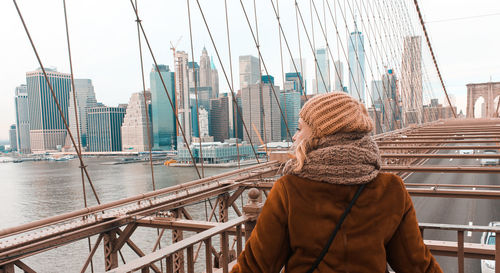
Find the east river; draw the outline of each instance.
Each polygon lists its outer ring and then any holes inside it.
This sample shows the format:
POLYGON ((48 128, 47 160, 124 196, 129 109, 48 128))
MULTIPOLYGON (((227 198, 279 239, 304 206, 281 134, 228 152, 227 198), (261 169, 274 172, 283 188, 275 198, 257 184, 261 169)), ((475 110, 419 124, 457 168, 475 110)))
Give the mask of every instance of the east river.
MULTIPOLYGON (((0 163, 0 229, 11 227, 41 219, 84 208, 80 168, 78 159, 67 161, 30 161, 19 163, 0 163)), ((102 204, 153 190, 150 166, 144 163, 135 163, 111 165, 104 164, 118 159, 106 156, 106 158, 83 158, 102 204)), ((87 240, 82 240, 22 260, 38 272, 79 272, 89 252, 87 240)), ((154 165, 154 172, 155 183, 157 189, 163 188, 194 180, 198 178, 197 174, 193 167, 169 167, 161 165, 154 165)), ((156 239, 156 229, 139 229, 131 238, 147 253, 150 252, 156 239)), ((103 251, 101 246, 94 256, 94 266, 95 272, 103 272, 103 251)), ((205 168, 205 175, 208 176, 232 170, 234 168, 205 168)), ((201 204, 190 208, 190 212, 204 219, 205 213, 204 205, 201 204)), ((88 183, 86 181, 86 193, 89 207, 97 204, 88 183)), ((125 260, 129 261, 137 257, 126 245, 122 250, 125 260)), ((91 240, 93 245, 96 239, 95 235, 91 240)), ((204 257, 200 257, 199 261, 204 261, 204 257)), ((168 233, 164 243, 167 243, 168 233)), ((200 253, 204 253, 203 247, 200 253)))

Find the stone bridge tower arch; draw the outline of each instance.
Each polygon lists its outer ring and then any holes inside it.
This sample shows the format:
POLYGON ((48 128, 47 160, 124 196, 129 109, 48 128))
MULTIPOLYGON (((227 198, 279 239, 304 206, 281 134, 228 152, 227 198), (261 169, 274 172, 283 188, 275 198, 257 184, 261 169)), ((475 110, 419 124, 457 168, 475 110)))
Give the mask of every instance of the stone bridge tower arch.
POLYGON ((474 106, 477 99, 482 96, 485 101, 485 117, 487 118, 496 117, 495 112, 497 105, 494 105, 494 99, 500 95, 500 82, 486 82, 488 83, 467 84, 467 118, 474 118, 474 106))

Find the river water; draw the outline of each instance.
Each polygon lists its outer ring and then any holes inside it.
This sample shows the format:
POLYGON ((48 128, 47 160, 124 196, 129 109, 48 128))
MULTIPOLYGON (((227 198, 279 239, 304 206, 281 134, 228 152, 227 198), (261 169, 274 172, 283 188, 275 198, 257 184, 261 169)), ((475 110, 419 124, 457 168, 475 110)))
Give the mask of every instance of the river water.
MULTIPOLYGON (((0 163, 0 229, 11 227, 83 208, 83 199, 81 177, 78 159, 67 161, 36 161, 17 163, 0 163)), ((95 187, 102 204, 153 190, 150 166, 144 163, 135 163, 111 165, 105 164, 118 159, 110 157, 104 158, 84 158, 88 171, 95 187)), ((88 243, 86 239, 22 260, 38 272, 79 272, 88 254, 88 243)), ((194 180, 198 178, 196 171, 193 167, 169 167, 161 165, 154 165, 155 184, 157 189, 163 188, 194 180)), ((143 228, 137 231, 132 238, 146 253, 150 252, 156 238, 156 229, 143 228)), ((95 272, 103 272, 103 251, 100 247, 94 257, 94 264, 95 272)), ((205 168, 205 177, 229 171, 235 168, 205 168)), ((205 207, 201 204, 190 208, 190 213, 204 219, 205 207)), ((97 204, 88 183, 86 181, 86 192, 89 206, 97 204)), ((125 246, 122 251, 126 262, 138 257, 125 246)), ((168 233, 165 242, 166 244, 170 235, 168 233)), ((96 239, 95 235, 92 239, 92 245, 96 239)), ((199 253, 204 253, 203 247, 199 253)), ((204 261, 202 256, 199 260, 204 261)))

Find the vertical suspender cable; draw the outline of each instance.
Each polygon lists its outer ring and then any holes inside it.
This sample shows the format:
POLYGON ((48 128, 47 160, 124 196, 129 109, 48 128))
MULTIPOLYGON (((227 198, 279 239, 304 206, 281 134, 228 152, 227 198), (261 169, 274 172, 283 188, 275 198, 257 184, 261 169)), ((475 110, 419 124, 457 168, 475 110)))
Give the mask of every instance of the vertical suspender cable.
MULTIPOLYGON (((138 42, 140 61, 143 92, 142 91, 144 101, 146 116, 147 133, 148 141, 149 155, 149 159, 151 174, 152 184, 153 190, 156 190, 154 175, 154 170, 152 162, 152 142, 149 117, 150 118, 149 110, 147 100, 144 71, 143 61, 142 48, 142 44, 141 40, 140 31, 139 21, 136 19, 138 38, 138 42)), ((137 0, 135 0, 136 2, 136 8, 137 6, 137 0)))
POLYGON ((418 5, 418 1, 414 0, 414 4, 416 8, 420 22, 422 26, 426 39, 427 44, 431 53, 432 58, 436 69, 447 100, 450 106, 452 112, 455 118, 457 118, 457 115, 452 105, 450 100, 443 80, 436 60, 434 52, 432 48, 428 34, 423 19, 420 9, 418 5))
MULTIPOLYGON (((196 110, 197 120, 198 120, 197 124, 199 139, 200 158, 201 164, 202 173, 202 177, 204 177, 204 160, 203 158, 202 139, 200 127, 199 106, 198 101, 198 90, 197 83, 196 70, 194 66, 195 61, 194 58, 194 52, 192 34, 191 16, 190 11, 190 6, 189 1, 191 0, 186 0, 187 4, 188 17, 189 29, 190 39, 190 43, 192 59, 194 83, 195 95, 196 110)), ((183 91, 182 89, 181 92, 183 91)))
MULTIPOLYGON (((158 74, 163 86, 171 107, 174 112, 175 112, 175 105, 174 105, 169 93, 162 75, 160 71, 159 70, 158 64, 154 55, 150 43, 149 45, 149 40, 148 40, 143 27, 135 6, 133 2, 133 0, 130 0, 133 9, 136 16, 137 21, 139 25, 144 38, 149 50, 155 66, 156 71, 157 70, 158 74)), ((201 174, 200 173, 193 155, 191 150, 188 144, 186 136, 179 119, 177 114, 176 116, 175 114, 175 118, 183 137, 184 143, 185 143, 191 158, 193 162, 194 167, 197 173, 199 178, 201 178, 201 174)))
MULTIPOLYGON (((63 0, 64 15, 65 21, 66 35, 67 39, 68 55, 70 67, 72 91, 72 96, 74 108, 75 122, 77 133, 78 143, 78 147, 74 147, 76 152, 78 150, 81 154, 82 150, 80 132, 77 107, 76 96, 76 92, 74 80, 74 76, 72 62, 70 40, 69 35, 69 31, 67 15, 66 2, 67 1, 63 0)), ((84 166, 82 160, 80 166, 82 187, 83 195, 84 207, 87 208, 87 202, 85 186, 85 181, 83 168, 84 166)), ((91 245, 90 237, 91 236, 87 237, 89 253, 90 253, 92 248, 91 245)), ((94 271, 93 263, 93 259, 90 260, 91 272, 93 273, 94 271)))
MULTIPOLYGON (((288 116, 287 109, 286 99, 287 95, 287 91, 285 88, 285 74, 283 64, 282 42, 282 33, 281 35, 279 20, 278 22, 278 31, 279 37, 280 51, 281 71, 282 76, 283 92, 284 114, 284 118, 286 121, 288 116)), ((279 0, 276 0, 276 4, 278 15, 278 19, 279 17, 279 0)), ((287 136, 287 145, 291 140, 291 136, 288 138, 287 136)))
MULTIPOLYGON (((52 85, 50 82, 47 74, 45 68, 42 63, 40 57, 29 32, 19 8, 17 4, 16 0, 12 0, 15 6, 28 38, 35 54, 38 62, 43 73, 48 86, 64 125, 70 137, 71 142, 75 148, 77 147, 76 141, 75 141, 65 116, 64 115, 61 106, 58 101, 56 96, 52 85)), ((75 149, 80 162, 80 164, 83 168, 98 204, 100 204, 100 201, 96 192, 85 165, 84 165, 80 149, 75 149)))
MULTIPOLYGON (((138 45, 140 61, 141 73, 142 84, 143 90, 142 94, 143 96, 146 115, 147 134, 148 140, 149 155, 149 159, 151 174, 152 183, 153 191, 157 190, 156 189, 154 177, 154 170, 152 162, 152 141, 150 125, 150 118, 146 92, 145 81, 144 70, 142 50, 142 45, 140 32, 139 19, 136 19, 137 30, 138 38, 138 45)), ((163 262, 164 261, 160 260, 160 267, 163 271, 163 262)), ((161 243, 160 238, 158 244, 159 249, 161 249, 161 243)), ((157 236, 160 236, 160 232, 157 227, 157 236)), ((138 11, 137 0, 135 0, 135 5, 138 11)))
MULTIPOLYGON (((262 55, 260 49, 260 47, 257 40, 249 20, 248 15, 244 6, 242 0, 240 0, 240 3, 243 11, 245 15, 246 21, 251 33, 259 54, 259 58, 262 60, 262 64, 267 75, 269 75, 269 72, 265 63, 262 55)), ((280 105, 278 97, 277 97, 275 89, 273 84, 271 84, 271 89, 275 99, 277 102, 278 107, 280 111, 282 118, 284 118, 283 111, 280 105)), ((287 123, 285 119, 285 125, 288 135, 291 136, 290 130, 289 129, 287 123)))
MULTIPOLYGON (((228 47, 229 63, 230 67, 231 87, 231 89, 234 89, 233 72, 232 62, 231 47, 230 36, 228 18, 227 4, 227 0, 224 0, 225 8, 226 31, 227 35, 228 47)), ((239 142, 238 129, 238 119, 236 116, 236 112, 234 108, 234 107, 238 107, 238 105, 233 103, 233 107, 228 111, 232 111, 233 121, 234 121, 233 125, 233 129, 235 133, 236 146, 237 156, 237 163, 239 169, 240 167, 240 158, 239 147, 238 140, 239 142)))
MULTIPOLYGON (((225 69, 221 59, 221 57, 219 53, 214 40, 207 22, 200 4, 198 0, 196 0, 199 9, 206 28, 213 46, 214 46, 215 51, 220 64, 227 83, 229 87, 232 94, 232 98, 234 103, 237 104, 234 91, 229 81, 228 76, 225 69)), ((241 112, 238 107, 236 107, 238 115, 239 115, 242 120, 243 130, 244 128, 245 133, 249 139, 252 149, 258 163, 260 163, 258 156, 252 141, 246 125, 244 121, 243 122, 243 117, 241 112)))

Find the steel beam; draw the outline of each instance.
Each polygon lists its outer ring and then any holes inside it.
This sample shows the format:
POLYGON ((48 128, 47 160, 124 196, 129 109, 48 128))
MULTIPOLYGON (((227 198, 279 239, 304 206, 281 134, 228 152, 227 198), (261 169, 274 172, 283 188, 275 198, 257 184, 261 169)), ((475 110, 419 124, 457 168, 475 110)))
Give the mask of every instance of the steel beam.
POLYGON ((385 145, 392 144, 390 145, 399 144, 407 145, 410 144, 446 144, 461 143, 459 144, 466 143, 496 143, 500 143, 500 139, 485 139, 463 140, 415 140, 413 139, 407 140, 404 138, 399 138, 401 139, 393 140, 389 140, 377 141, 378 146, 379 145, 385 145))
POLYGON ((474 146, 470 145, 452 146, 439 146, 435 145, 431 146, 415 146, 401 145, 399 146, 379 146, 380 151, 381 150, 465 150, 465 149, 484 150, 488 149, 495 150, 499 150, 500 146, 486 146, 482 145, 474 146))
POLYGON ((382 153, 381 156, 383 158, 457 158, 466 159, 487 158, 493 158, 497 159, 498 157, 500 160, 500 155, 498 154, 414 154, 410 153, 406 154, 400 153, 394 154, 382 153))
POLYGON ((381 171, 400 172, 430 172, 463 173, 493 173, 500 174, 500 167, 482 167, 460 166, 434 166, 426 165, 412 166, 390 165, 385 165, 381 166, 381 171))
POLYGON ((187 248, 188 247, 212 237, 225 231, 226 229, 234 227, 241 224, 246 221, 246 217, 239 217, 229 221, 218 226, 200 233, 196 234, 177 243, 173 244, 149 254, 145 256, 132 261, 109 272, 109 273, 128 272, 138 270, 142 268, 146 265, 151 264, 165 257, 171 257, 172 254, 176 252, 187 248))

